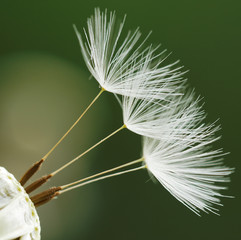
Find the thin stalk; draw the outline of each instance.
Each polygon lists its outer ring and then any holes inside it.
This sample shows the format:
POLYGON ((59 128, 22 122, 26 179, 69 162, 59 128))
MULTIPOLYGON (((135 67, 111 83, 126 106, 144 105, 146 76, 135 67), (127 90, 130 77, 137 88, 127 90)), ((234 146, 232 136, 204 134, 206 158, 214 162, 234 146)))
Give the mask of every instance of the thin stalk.
POLYGON ((63 190, 60 190, 59 193, 60 194, 64 193, 71 190, 78 188, 91 183, 106 179, 112 177, 128 173, 136 171, 142 169, 146 168, 146 165, 145 165, 135 168, 119 172, 112 174, 111 174, 104 176, 94 179, 87 181, 83 183, 78 184, 63 190))
POLYGON ((21 185, 24 186, 27 181, 38 171, 43 163, 47 158, 54 150, 64 139, 69 133, 76 125, 85 114, 95 102, 99 97, 105 90, 106 89, 102 88, 95 98, 92 101, 89 105, 80 116, 68 130, 59 140, 50 150, 41 160, 37 162, 31 167, 27 170, 20 180, 21 185))
POLYGON ((105 90, 106 89, 102 88, 95 98, 92 101, 80 116, 68 130, 59 140, 50 150, 42 159, 45 161, 47 158, 54 150, 64 139, 69 133, 77 124, 80 120, 90 108, 96 101, 99 97, 105 90))
POLYGON ((67 167, 82 157, 96 147, 114 135, 123 129, 126 128, 126 125, 124 125, 122 126, 110 134, 106 137, 101 140, 91 147, 81 154, 75 158, 58 169, 50 174, 52 176, 56 175, 58 173, 63 170, 63 169, 67 167))
POLYGON ((61 189, 65 189, 72 186, 77 184, 91 179, 105 174, 108 173, 112 172, 125 167, 138 163, 144 161, 144 158, 140 158, 140 159, 135 160, 125 164, 119 166, 111 169, 107 170, 104 171, 90 176, 68 184, 61 186, 61 189))

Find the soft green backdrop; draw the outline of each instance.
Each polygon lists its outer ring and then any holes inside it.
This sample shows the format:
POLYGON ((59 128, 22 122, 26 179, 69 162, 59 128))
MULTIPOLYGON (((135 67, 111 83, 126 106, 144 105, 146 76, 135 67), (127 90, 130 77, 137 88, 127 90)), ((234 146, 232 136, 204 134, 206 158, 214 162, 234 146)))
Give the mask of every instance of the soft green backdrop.
MULTIPOLYGON (((241 81, 240 77, 241 35, 241 2, 233 0, 205 0, 201 1, 189 0, 148 0, 123 0, 119 1, 109 0, 66 0, 32 1, 22 0, 2 1, 0 3, 0 158, 0 165, 4 166, 18 177, 33 162, 41 158, 74 120, 98 91, 98 86, 94 79, 89 79, 89 75, 81 56, 78 43, 72 27, 73 22, 80 28, 86 24, 86 18, 92 14, 94 7, 98 6, 102 9, 115 10, 120 18, 127 14, 125 30, 133 29, 139 26, 144 34, 153 31, 150 41, 156 44, 161 43, 163 47, 173 52, 169 60, 180 59, 185 68, 190 70, 187 74, 190 83, 205 100, 205 108, 208 113, 208 121, 213 121, 220 117, 222 140, 216 145, 231 153, 226 158, 226 164, 236 168, 227 194, 234 195, 236 199, 224 199, 220 217, 211 214, 198 217, 182 205, 158 184, 153 184, 144 171, 101 182, 73 191, 38 209, 42 227, 42 240, 65 239, 113 239, 118 240, 139 239, 201 239, 224 239, 237 240, 241 238, 240 165, 240 120, 241 112, 240 105, 241 81)), ((43 174, 53 170, 82 151, 121 124, 121 114, 113 96, 107 93, 88 114, 82 122, 56 151, 42 169, 43 174)), ((63 184, 95 172, 138 158, 141 150, 139 137, 124 131, 58 176, 49 185, 63 184)))

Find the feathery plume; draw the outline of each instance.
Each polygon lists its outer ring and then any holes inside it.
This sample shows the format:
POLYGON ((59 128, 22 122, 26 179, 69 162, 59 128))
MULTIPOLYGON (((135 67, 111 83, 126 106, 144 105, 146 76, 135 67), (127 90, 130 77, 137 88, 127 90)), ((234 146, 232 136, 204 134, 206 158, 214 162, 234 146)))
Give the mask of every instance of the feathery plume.
MULTIPOLYGON (((198 215, 200 215, 200 211, 217 213, 216 205, 222 205, 220 202, 220 197, 225 197, 219 191, 226 189, 226 187, 218 185, 229 181, 228 175, 232 173, 233 169, 223 166, 223 156, 225 155, 221 149, 215 150, 210 150, 210 145, 220 138, 207 134, 202 140, 202 141, 190 146, 179 141, 162 141, 145 137, 143 139, 143 155, 148 170, 174 197, 198 215)), ((197 130, 193 133, 190 132, 191 138, 196 138, 197 130)))
POLYGON ((178 62, 161 67, 160 66, 165 59, 164 55, 165 51, 158 53, 157 52, 158 47, 154 48, 150 46, 143 48, 143 46, 148 36, 141 42, 140 40, 141 34, 138 28, 132 33, 130 30, 120 45, 120 40, 125 20, 125 19, 118 25, 116 22, 116 17, 114 12, 110 12, 109 19, 107 15, 107 11, 102 12, 97 8, 94 15, 89 18, 87 22, 88 27, 88 31, 84 30, 84 34, 86 39, 86 43, 74 25, 74 28, 78 38, 84 59, 89 70, 94 77, 99 83, 102 88, 108 91, 116 94, 127 95, 142 98, 151 97, 164 99, 169 94, 173 94, 178 86, 182 80, 182 75, 185 74, 179 70, 183 67, 174 67, 178 62), (137 92, 132 86, 134 81, 139 87, 137 92), (147 95, 147 88, 147 87, 149 92, 147 95))
MULTIPOLYGON (((195 141, 189 137, 194 137, 189 133, 195 131, 195 127, 205 118, 205 113, 199 105, 200 98, 195 100, 195 94, 193 90, 184 96, 170 96, 163 100, 156 101, 154 98, 150 100, 134 98, 136 97, 123 96, 122 100, 123 118, 124 123, 128 129, 138 134, 152 138, 163 140, 177 139, 188 142, 195 141)), ((210 126, 204 126, 204 124, 200 124, 198 130, 201 134, 200 128, 205 132, 205 129, 210 129, 210 126)), ((132 85, 137 91, 138 89, 138 85, 132 85)), ((198 139, 194 140, 198 142, 198 139)))

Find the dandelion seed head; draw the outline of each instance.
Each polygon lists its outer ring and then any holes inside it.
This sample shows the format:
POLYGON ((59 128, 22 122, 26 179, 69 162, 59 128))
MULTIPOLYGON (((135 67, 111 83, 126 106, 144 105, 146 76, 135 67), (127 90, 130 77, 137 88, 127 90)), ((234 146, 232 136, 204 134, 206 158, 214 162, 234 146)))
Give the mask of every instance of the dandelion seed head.
POLYGON ((31 200, 29 196, 19 182, 15 178, 15 177, 4 168, 0 166, 0 239, 15 239, 19 238, 21 240, 29 239, 30 240, 40 240, 40 223, 38 215, 34 205, 31 200))

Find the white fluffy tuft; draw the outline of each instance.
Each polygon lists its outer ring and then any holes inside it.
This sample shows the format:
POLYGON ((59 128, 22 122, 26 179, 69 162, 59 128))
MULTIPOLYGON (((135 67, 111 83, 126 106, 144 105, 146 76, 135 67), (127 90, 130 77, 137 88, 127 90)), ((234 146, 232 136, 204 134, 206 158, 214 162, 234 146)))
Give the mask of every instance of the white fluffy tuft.
MULTIPOLYGON (((190 135, 190 132, 197 131, 200 133, 209 132, 208 130, 213 131, 210 125, 204 126, 202 123, 196 130, 195 127, 205 118, 205 114, 199 105, 199 99, 195 100, 194 90, 184 96, 169 96, 169 98, 157 101, 153 98, 152 100, 140 99, 133 97, 124 96, 122 101, 123 115, 123 120, 128 129, 138 134, 152 138, 163 140, 180 140, 192 144, 192 142, 200 141, 201 137, 194 139, 194 135, 190 135)), ((138 85, 134 87, 138 90, 138 85)))
POLYGON ((125 19, 119 24, 116 23, 116 17, 114 12, 110 12, 109 17, 107 11, 102 12, 97 8, 94 15, 89 18, 87 22, 88 30, 84 29, 85 41, 74 25, 84 59, 89 70, 94 77, 104 89, 112 93, 131 96, 141 98, 156 98, 161 99, 166 98, 167 95, 174 94, 178 84, 183 81, 182 76, 185 73, 181 71, 181 67, 175 67, 178 62, 160 67, 165 59, 164 55, 165 51, 157 54, 157 48, 150 47, 142 48, 148 36, 142 41, 140 41, 141 34, 138 28, 133 32, 129 31, 122 43, 122 32, 125 19), (137 91, 133 87, 133 83, 139 87, 137 91))
MULTIPOLYGON (((219 139, 206 133, 205 137, 199 142, 192 145, 184 144, 183 141, 175 140, 177 141, 162 141, 145 137, 143 139, 143 155, 148 169, 163 186, 178 200, 198 215, 200 215, 200 211, 217 213, 216 205, 220 205, 220 197, 225 197, 219 192, 227 188, 219 184, 229 181, 228 175, 232 173, 233 169, 223 166, 222 159, 224 155, 221 149, 215 150, 210 150, 210 144, 219 139)), ((190 138, 198 138, 199 132, 194 130, 194 133, 190 132, 190 138)))

